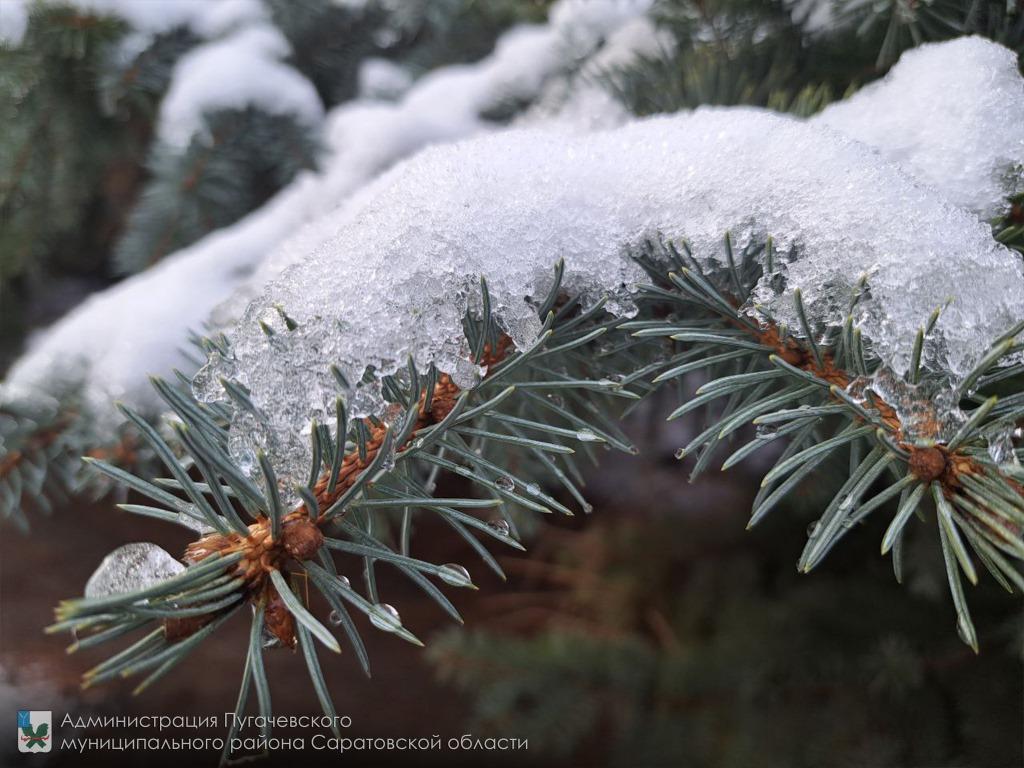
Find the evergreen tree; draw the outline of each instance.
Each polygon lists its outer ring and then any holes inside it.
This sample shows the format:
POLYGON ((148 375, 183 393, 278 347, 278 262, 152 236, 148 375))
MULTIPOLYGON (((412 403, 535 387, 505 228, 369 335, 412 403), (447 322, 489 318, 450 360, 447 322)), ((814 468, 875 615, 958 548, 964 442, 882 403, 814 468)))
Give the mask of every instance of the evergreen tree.
MULTIPOLYGON (((674 395, 683 398, 667 417, 689 419, 693 429, 676 458, 693 460, 692 478, 718 463, 725 469, 774 448, 753 503, 751 527, 809 486, 829 488, 815 510, 797 569, 808 573, 864 521, 885 518, 880 546, 901 581, 913 518, 929 526, 961 640, 976 652, 980 644, 965 590, 985 572, 1011 593, 1024 589, 1024 472, 1021 468, 1024 372, 1017 253, 1022 246, 1020 153, 969 190, 947 186, 905 150, 898 170, 887 146, 873 152, 843 136, 842 118, 822 109, 879 76, 912 45, 978 31, 1020 53, 1021 13, 1000 3, 852 4, 816 28, 809 11, 789 4, 670 0, 650 12, 670 44, 606 67, 597 79, 633 115, 708 105, 758 105, 813 119, 801 123, 756 112, 700 111, 680 124, 649 122, 592 137, 516 132, 421 155, 303 232, 282 271, 236 321, 197 340, 206 365, 195 377, 153 378, 166 419, 121 405, 132 450, 160 462, 168 478, 96 455, 86 459, 93 469, 137 495, 121 509, 181 525, 195 533, 182 563, 153 545, 127 545, 106 558, 80 597, 60 604, 52 631, 74 630, 76 650, 134 634, 136 640, 86 673, 87 684, 136 675, 145 690, 237 613, 251 621, 236 712, 273 712, 263 656, 273 648, 299 648, 323 712, 336 714, 315 649, 341 650, 329 624, 340 626, 366 672, 370 656, 351 612, 365 615, 375 628, 421 644, 380 592, 376 568, 395 567, 456 621, 460 615, 438 586, 474 587, 466 567, 416 557, 417 520, 437 515, 499 576, 502 566, 480 539, 523 549, 526 513, 589 513, 577 459, 637 452, 617 421, 674 395), (708 164, 722 175, 694 178, 704 202, 670 214, 661 203, 656 148, 688 130, 698 135, 679 152, 720 151, 714 135, 764 143, 766 168, 708 164), (828 173, 843 174, 860 218, 835 217, 842 232, 830 228, 828 173), (952 247, 950 269, 981 285, 954 284, 913 251, 932 253, 952 247), (839 268, 815 263, 816 252, 841 240, 852 254, 839 268), (440 475, 459 476, 469 488, 457 497, 434 496, 440 475), (519 241, 487 237, 502 215, 514 220, 519 241), (947 286, 957 295, 917 316, 918 304, 947 286), (537 161, 519 177, 504 163, 503 152, 537 161), (587 195, 617 182, 623 186, 615 204, 587 195), (742 232, 705 233, 719 218, 745 226, 742 232), (901 256, 911 277, 886 283, 901 256), (896 219, 863 234, 849 223, 896 219), (606 160, 614 141, 637 155, 606 160), (868 181, 894 185, 872 199, 868 181), (363 577, 361 590, 344 573, 354 566, 363 577), (579 212, 552 206, 579 197, 579 212), (499 243, 513 252, 476 254, 499 243)), ((436 657, 464 684, 494 696, 487 711, 497 717, 543 695, 532 668, 573 671, 586 687, 611 669, 630 669, 621 686, 656 714, 618 732, 617 749, 650 742, 691 753, 657 716, 681 689, 700 684, 703 670, 684 655, 657 655, 632 624, 610 618, 627 632, 621 643, 590 642, 568 655, 557 633, 523 641, 480 635, 443 644, 436 657), (516 686, 495 692, 492 673, 456 667, 497 648, 513 658, 516 686)), ((290 179, 313 153, 291 151, 289 162, 259 157, 263 136, 252 111, 204 114, 212 137, 239 125, 240 141, 190 144, 182 156, 159 162, 119 248, 161 255, 253 210, 290 179), (182 159, 202 163, 217 194, 185 189, 182 159), (138 232, 164 230, 168 214, 181 227, 163 249, 138 232), (187 193, 191 208, 158 202, 187 193)), ((502 3, 475 12, 457 4, 438 21, 425 4, 398 21, 382 5, 384 36, 367 15, 347 28, 374 53, 427 70, 451 59, 427 47, 471 31, 474 47, 520 16, 502 3)), ((29 413, 21 400, 8 426, 19 441, 0 469, 8 515, 19 513, 27 476, 38 498, 49 458, 77 442, 60 405, 29 413)), ((308 17, 273 11, 296 53, 293 62, 328 106, 351 97, 354 66, 320 31, 336 11, 319 7, 308 17)), ((707 621, 731 639, 746 616, 771 626, 751 600, 691 619, 695 587, 687 583, 673 622, 707 621)), ((474 120, 508 121, 549 96, 542 85, 530 90, 493 92, 472 105, 474 120)), ((927 61, 955 50, 1020 103, 1020 74, 985 69, 1004 53, 981 41, 955 41, 927 61)), ((594 83, 583 56, 569 56, 537 79, 560 82, 567 103, 594 83)), ((789 607, 799 625, 826 600, 856 600, 856 585, 836 585, 789 607)), ((551 24, 581 31, 594 18, 566 3, 551 8, 551 24)), ((852 662, 905 668, 906 648, 896 642, 852 662)), ((521 722, 534 739, 549 739, 551 698, 521 722)), ((725 757, 705 743, 696 750, 708 764, 744 764, 746 740, 725 757)), ((267 122, 278 153, 307 144, 284 124, 267 122)), ((567 747, 602 714, 589 709, 568 724, 567 747)), ((793 673, 782 661, 750 695, 756 709, 775 676, 793 673)), ((949 749, 923 745, 905 759, 947 759, 949 749)), ((609 53, 619 27, 609 23, 596 47, 609 53)), ((645 595, 629 590, 624 600, 636 611, 645 595)), ((932 718, 928 736, 940 743, 942 726, 932 718)), ((700 705, 720 728, 715 701, 700 705)), ((571 609, 588 598, 576 594, 558 607, 571 609)), ((860 627, 843 634, 855 648, 860 627)))

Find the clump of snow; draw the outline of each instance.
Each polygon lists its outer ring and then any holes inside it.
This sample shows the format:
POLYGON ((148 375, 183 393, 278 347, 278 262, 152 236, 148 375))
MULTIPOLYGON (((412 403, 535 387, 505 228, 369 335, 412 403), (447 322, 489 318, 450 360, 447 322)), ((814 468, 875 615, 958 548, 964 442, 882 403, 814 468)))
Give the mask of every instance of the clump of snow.
POLYGON ((302 220, 301 207, 313 182, 310 174, 302 176, 268 205, 234 225, 214 233, 147 270, 87 299, 53 326, 30 341, 29 351, 14 364, 5 380, 12 386, 67 397, 79 391, 86 416, 95 420, 97 430, 113 428, 120 420, 112 404, 117 398, 149 414, 160 409, 160 401, 147 379, 147 374, 169 375, 175 366, 191 372, 195 368, 187 355, 189 330, 201 329, 212 307, 226 299, 242 277, 249 273, 265 252, 266 244, 287 237, 302 220))
POLYGON ((253 106, 271 114, 294 116, 298 121, 313 127, 323 118, 323 106, 311 82, 283 60, 292 52, 288 42, 276 28, 264 23, 241 28, 220 39, 203 44, 185 54, 175 65, 169 89, 161 104, 158 136, 166 143, 183 147, 202 126, 204 113, 219 109, 241 109, 253 106))
POLYGON ((26 0, 8 0, 0 6, 0 43, 15 48, 21 44, 28 24, 28 8, 26 0))
MULTIPOLYGON (((871 294, 858 304, 858 322, 882 359, 897 372, 906 368, 917 329, 933 309, 951 300, 935 329, 940 358, 934 363, 941 372, 962 376, 995 337, 1024 315, 1024 272, 1018 257, 994 241, 987 227, 862 144, 807 123, 752 109, 701 109, 689 114, 644 120, 613 130, 577 135, 530 130, 512 131, 427 150, 383 176, 318 225, 325 239, 268 285, 230 334, 232 359, 215 354, 194 381, 201 397, 225 400, 218 378, 227 376, 243 383, 266 416, 269 430, 237 429, 233 441, 241 465, 250 465, 256 446, 268 450, 284 479, 304 478, 309 419, 329 420, 338 386, 327 367, 335 363, 353 383, 370 369, 378 376, 396 371, 410 354, 421 369, 434 361, 442 370, 464 377, 467 353, 460 318, 475 299, 479 275, 487 276, 495 317, 520 348, 532 342, 539 327, 534 301, 544 297, 556 259, 565 258, 565 287, 592 300, 608 294, 611 313, 629 315, 631 287, 644 276, 628 256, 631 248, 654 236, 689 240, 699 260, 709 267, 724 265, 723 234, 730 230, 738 245, 773 234, 778 246, 784 287, 779 293, 764 283, 757 292, 756 311, 798 328, 792 302, 793 288, 801 288, 812 322, 835 324, 844 320, 851 292, 864 272, 870 275, 871 294), (281 312, 299 324, 290 332, 281 312), (260 323, 275 330, 268 338, 260 323)), ((373 388, 344 392, 354 413, 380 412, 382 401, 373 388)))
MULTIPOLYGON (((215 312, 214 323, 218 326, 237 319, 265 283, 310 251, 310 245, 330 223, 314 220, 340 205, 352 194, 391 165, 427 146, 445 143, 495 129, 482 115, 502 99, 513 97, 528 101, 540 96, 541 89, 557 82, 587 51, 597 57, 604 51, 601 42, 616 40, 616 31, 644 12, 649 3, 617 0, 589 0, 585 3, 564 0, 552 7, 552 21, 547 25, 521 25, 508 31, 498 40, 494 52, 477 63, 446 66, 421 76, 398 103, 361 100, 336 107, 325 122, 325 141, 330 150, 319 188, 304 202, 308 228, 277 248, 268 242, 269 256, 224 307, 215 312), (574 28, 575 13, 585 18, 587 34, 567 32, 574 28)), ((598 100, 609 114, 622 115, 622 109, 602 93, 598 100)))
POLYGON ((906 52, 883 80, 868 86, 844 101, 831 105, 813 120, 877 148, 889 159, 905 166, 908 171, 942 192, 952 202, 989 218, 1005 208, 1007 195, 1024 190, 1024 80, 1019 76, 1017 54, 1001 45, 976 36, 920 46, 906 52))
MULTIPOLYGON (((90 298, 53 326, 32 339, 27 353, 9 370, 9 383, 64 398, 80 390, 84 417, 94 420, 99 430, 113 428, 121 419, 111 402, 116 398, 147 414, 157 413, 161 403, 147 380, 149 374, 169 375, 176 366, 189 373, 195 370, 187 355, 189 331, 201 331, 214 308, 223 304, 212 316, 215 327, 234 323, 263 285, 289 264, 304 257, 334 229, 330 220, 316 221, 394 163, 428 145, 456 140, 495 127, 479 115, 506 92, 505 84, 528 80, 538 86, 563 73, 580 53, 580 36, 573 47, 564 44, 563 27, 571 24, 572 16, 560 11, 560 25, 517 27, 502 37, 496 51, 476 64, 446 66, 421 77, 398 103, 359 100, 334 108, 324 124, 324 170, 319 174, 303 174, 260 209, 168 257, 153 268, 90 298)), ((643 4, 620 5, 616 0, 591 0, 583 6, 569 2, 569 11, 596 13, 596 7, 611 1, 617 13, 606 15, 610 28, 590 26, 589 43, 595 46, 624 19, 623 8, 640 14, 643 4)))
POLYGON ((613 95, 602 80, 616 70, 634 63, 642 57, 666 57, 674 47, 674 37, 665 30, 659 29, 649 16, 640 15, 630 19, 609 34, 604 45, 586 60, 573 77, 555 80, 545 87, 534 105, 517 121, 517 125, 546 124, 578 130, 593 130, 618 126, 628 121, 632 116, 623 103, 613 95))
POLYGON ((598 2, 591 0, 562 0, 553 5, 549 13, 550 26, 563 42, 579 55, 585 55, 602 42, 609 33, 638 16, 647 13, 653 5, 653 0, 605 0, 598 2))
MULTIPOLYGON (((222 34, 233 27, 268 19, 266 9, 259 0, 68 0, 61 2, 54 0, 38 0, 40 5, 71 5, 81 12, 121 18, 129 24, 135 34, 151 40, 154 35, 166 32, 177 27, 187 27, 201 38, 209 38, 222 34)), ((0 5, 0 41, 14 47, 20 44, 26 28, 30 6, 37 0, 1 0, 0 5)))
POLYGON ((399 98, 412 86, 412 76, 405 68, 389 60, 376 57, 372 57, 361 63, 358 75, 358 91, 361 98, 385 100, 391 101, 399 98))
POLYGON ((134 543, 121 546, 108 554, 87 581, 84 592, 86 598, 96 598, 136 591, 155 585, 184 571, 185 566, 157 545, 149 543, 134 543))
MULTIPOLYGON (((127 21, 136 32, 153 35, 165 32, 177 27, 187 27, 202 38, 214 37, 237 25, 243 25, 267 19, 266 9, 259 0, 156 0, 71 0, 70 4, 81 10, 101 15, 114 15, 127 21)), ((8 0, 4 0, 4 8, 8 0)))

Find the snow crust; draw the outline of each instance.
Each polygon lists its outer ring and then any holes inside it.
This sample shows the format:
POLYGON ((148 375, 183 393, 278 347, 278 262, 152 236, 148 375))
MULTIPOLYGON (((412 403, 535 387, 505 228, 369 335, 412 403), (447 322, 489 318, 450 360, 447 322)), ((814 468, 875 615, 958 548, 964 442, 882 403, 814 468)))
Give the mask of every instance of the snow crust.
POLYGON ((184 571, 185 566, 157 545, 149 543, 132 543, 121 546, 109 553, 90 577, 85 586, 84 596, 88 598, 96 598, 140 590, 155 585, 184 571))
MULTIPOLYGON (((227 376, 244 383, 268 419, 270 430, 237 429, 236 459, 248 466, 257 447, 267 450, 286 479, 299 480, 305 471, 309 419, 329 421, 337 385, 327 366, 337 364, 350 382, 359 382, 368 369, 380 375, 396 371, 410 354, 422 370, 432 361, 470 386, 460 317, 475 299, 479 275, 486 275, 497 320, 521 348, 531 343, 539 328, 534 302, 544 296, 556 258, 566 259, 565 286, 592 301, 607 294, 612 314, 630 315, 632 286, 644 278, 627 253, 649 237, 685 238, 708 268, 724 265, 722 238, 730 230, 738 247, 773 234, 780 254, 784 287, 779 293, 763 282, 752 310, 799 328, 791 293, 799 286, 813 323, 834 324, 844 319, 854 285, 867 272, 871 294, 858 304, 857 319, 882 360, 897 372, 906 369, 916 331, 934 308, 948 304, 935 330, 937 354, 928 362, 936 370, 962 376, 985 350, 985 345, 1024 315, 1024 272, 1018 256, 994 242, 988 227, 862 144, 818 126, 753 109, 702 109, 692 113, 642 120, 618 129, 575 135, 536 130, 511 131, 426 150, 381 177, 318 225, 324 239, 268 285, 229 334, 235 356, 228 361, 215 354, 194 381, 199 395, 224 400, 218 377, 227 376), (299 324, 289 332, 282 312, 299 324), (276 331, 269 338, 260 327, 261 322, 276 331)), ((382 400, 373 386, 345 392, 353 414, 381 413, 382 400)))
POLYGON ((97 430, 112 429, 121 420, 112 404, 116 398, 147 413, 155 413, 161 402, 146 377, 151 373, 168 376, 176 366, 190 372, 195 369, 186 353, 189 331, 201 328, 212 307, 228 298, 237 283, 265 253, 266 244, 287 237, 299 223, 301 204, 314 180, 306 174, 273 201, 231 227, 220 230, 145 271, 92 296, 30 342, 30 350, 13 365, 6 378, 10 384, 63 397, 81 394, 83 411, 96 421, 97 430))
POLYGON ((888 158, 945 194, 950 201, 988 218, 1004 211, 1008 194, 1024 191, 1024 84, 1017 67, 1017 55, 1011 50, 976 35, 941 43, 927 44, 907 51, 883 80, 865 87, 850 98, 827 107, 813 122, 824 124, 875 147, 888 158))
POLYGON ((216 327, 233 324, 265 283, 291 263, 306 256, 336 225, 323 215, 339 206, 361 187, 397 161, 429 145, 451 141, 495 128, 479 115, 515 87, 522 98, 535 97, 536 90, 596 48, 620 25, 642 13, 650 3, 614 0, 555 3, 550 24, 515 27, 501 37, 494 53, 476 63, 439 68, 420 78, 398 103, 364 99, 337 106, 324 121, 325 156, 320 174, 303 174, 260 209, 169 256, 152 269, 96 294, 30 341, 29 348, 8 373, 8 383, 65 398, 80 391, 85 416, 96 420, 98 429, 111 429, 121 420, 112 403, 116 398, 147 414, 154 414, 161 405, 146 376, 153 374, 168 376, 175 367, 191 373, 196 369, 186 355, 189 331, 201 331, 210 317, 216 327), (583 14, 588 32, 566 36, 575 23, 573 13, 583 14), (608 3, 610 11, 598 13, 608 3))
MULTIPOLYGON (((233 326, 239 361, 215 361, 199 384, 206 397, 221 397, 214 377, 231 372, 255 388, 257 403, 275 403, 275 431, 256 437, 278 455, 304 456, 307 444, 300 431, 334 399, 334 382, 325 380, 327 362, 341 363, 356 382, 368 363, 387 373, 415 349, 420 366, 432 359, 471 384, 455 322, 475 295, 477 275, 487 274, 505 325, 521 345, 537 330, 524 295, 541 296, 556 258, 567 257, 569 284, 593 297, 611 290, 613 311, 629 313, 629 286, 638 275, 622 254, 643 235, 687 236, 711 260, 727 228, 739 239, 771 233, 783 248, 796 245, 802 257, 785 266, 786 294, 777 296, 764 285, 756 296, 765 311, 796 328, 789 289, 799 284, 817 322, 841 320, 848 289, 865 270, 872 276, 872 301, 860 305, 858 318, 896 371, 905 368, 914 331, 931 310, 953 297, 937 327, 938 342, 928 364, 961 375, 990 338, 1023 314, 1020 268, 977 219, 944 203, 1003 199, 1005 177, 987 171, 1020 161, 1019 131, 1000 104, 1019 104, 1021 79, 1009 73, 1004 49, 971 37, 907 53, 888 79, 804 124, 752 110, 706 110, 587 135, 589 128, 614 126, 626 119, 579 76, 602 61, 644 52, 645 2, 563 2, 554 5, 549 24, 510 29, 490 56, 475 64, 446 67, 421 76, 396 103, 364 98, 333 109, 324 126, 327 154, 320 174, 303 174, 261 209, 164 260, 154 268, 94 296, 37 338, 8 374, 9 386, 64 397, 80 392, 83 411, 102 430, 119 424, 114 398, 152 415, 160 406, 146 375, 195 370, 184 350, 190 330, 233 326), (482 114, 505 98, 534 100, 561 89, 569 95, 561 109, 531 112, 524 121, 546 128, 500 133, 482 114), (281 325, 275 303, 303 324, 298 331, 275 338, 285 346, 278 364, 266 365, 267 343, 253 320, 281 325), (367 189, 365 184, 402 159, 426 147, 491 133, 479 142, 426 151, 367 189), (930 102, 949 103, 939 127, 926 107, 930 102), (907 76, 924 61, 944 74, 907 76), (877 152, 835 134, 833 129, 878 145, 877 152), (303 282, 341 292, 330 296, 301 289, 303 282), (931 163, 945 151, 961 159, 960 164, 931 163), (893 157, 923 184, 884 162, 893 157), (323 302, 332 309, 319 316, 311 309, 323 302), (950 72, 945 58, 962 64, 950 72)), ((374 386, 349 394, 355 412, 372 412, 381 404, 374 386)), ((228 40, 265 27, 241 13, 228 40)), ((264 35, 262 50, 272 56, 281 46, 264 35)), ((240 457, 253 447, 239 443, 240 457)))
POLYGON ((218 109, 256 107, 270 114, 292 115, 300 122, 314 127, 323 117, 322 103, 312 83, 283 60, 292 52, 289 44, 277 29, 267 24, 258 24, 237 30, 220 39, 203 44, 185 54, 175 65, 169 89, 161 104, 158 134, 165 143, 182 147, 202 128, 204 113, 218 109))

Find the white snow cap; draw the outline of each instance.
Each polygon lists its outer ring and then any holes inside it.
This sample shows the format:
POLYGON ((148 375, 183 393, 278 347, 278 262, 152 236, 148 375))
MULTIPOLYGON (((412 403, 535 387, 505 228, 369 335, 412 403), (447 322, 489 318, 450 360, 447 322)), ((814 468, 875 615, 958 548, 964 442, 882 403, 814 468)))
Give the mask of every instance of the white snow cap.
POLYGON ((360 98, 387 100, 393 100, 402 96, 412 85, 413 78, 407 69, 396 63, 383 58, 371 57, 361 63, 358 75, 358 90, 360 98))
POLYGON ((954 203, 990 218, 1005 209, 1007 196, 1024 190, 1024 81, 1019 74, 1017 54, 998 44, 976 36, 926 45, 907 51, 884 79, 861 90, 847 100, 833 104, 813 119, 877 148, 889 159, 905 166, 908 171, 935 187, 954 203))
POLYGON ((153 35, 165 32, 180 26, 188 27, 197 35, 204 38, 212 37, 223 33, 235 25, 242 25, 267 19, 266 9, 259 0, 70 0, 71 4, 83 11, 99 14, 117 16, 128 22, 136 32, 153 35))
MULTIPOLYGON (((357 100, 337 107, 327 118, 324 133, 330 156, 325 162, 320 187, 305 201, 305 220, 312 220, 342 204, 353 193, 397 161, 431 145, 453 141, 495 128, 495 124, 483 119, 480 114, 510 95, 525 100, 537 98, 541 89, 564 74, 584 51, 591 52, 606 39, 611 45, 618 30, 634 21, 650 3, 618 0, 565 0, 552 6, 552 21, 546 25, 519 25, 501 35, 492 54, 475 63, 453 65, 436 69, 419 78, 396 104, 370 100, 357 100), (585 16, 587 34, 574 33, 571 45, 565 29, 572 28, 573 13, 585 16)), ((313 241, 332 227, 331 221, 311 223, 308 228, 277 248, 268 242, 269 255, 232 300, 217 312, 216 325, 221 325, 226 317, 235 321, 264 284, 290 264, 306 256, 313 241)), ((606 49, 598 46, 595 59, 606 49)))
POLYGON ((26 31, 28 23, 28 8, 26 0, 4 0, 0 5, 0 43, 12 47, 16 47, 20 45, 26 31))
POLYGON ((172 145, 185 146, 203 124, 203 113, 219 109, 257 107, 270 114, 289 114, 309 125, 316 125, 323 116, 323 107, 315 88, 304 76, 283 61, 291 52, 289 44, 276 28, 264 23, 241 28, 223 38, 201 45, 185 54, 175 65, 169 89, 161 104, 159 127, 159 138, 172 145))
MULTIPOLYGON (((475 64, 446 66, 421 77, 399 103, 354 101, 335 108, 326 121, 324 171, 320 174, 303 174, 265 205, 244 218, 171 255, 149 270, 93 296, 30 341, 29 348, 8 373, 7 383, 65 398, 80 388, 85 411, 101 430, 114 427, 122 419, 111 403, 115 398, 151 416, 161 402, 147 379, 147 374, 169 375, 175 366, 191 374, 195 369, 181 350, 189 350, 188 331, 201 331, 212 310, 237 292, 237 296, 213 318, 216 325, 234 322, 266 282, 291 263, 304 257, 335 228, 329 219, 302 226, 333 209, 393 163, 430 144, 455 140, 494 127, 479 117, 479 112, 502 95, 506 82, 543 82, 566 69, 570 49, 551 25, 519 26, 503 35, 495 52, 475 64), (251 271, 264 260, 267 264, 247 283, 251 271), (551 53, 538 58, 530 54, 536 47, 551 53)), ((568 8, 593 12, 607 1, 618 11, 643 6, 611 0, 589 0, 583 7, 571 1, 568 8)), ((599 37, 612 32, 615 26, 595 29, 599 37)), ((620 15, 608 14, 612 24, 620 15)))
POLYGON ((145 589, 180 574, 185 570, 185 566, 157 545, 149 543, 131 543, 119 547, 108 554, 88 580, 83 595, 88 598, 98 598, 145 589))
MULTIPOLYGON (((310 418, 329 421, 337 386, 327 367, 336 363, 353 383, 372 365, 379 376, 397 370, 411 354, 421 369, 432 361, 468 385, 461 317, 478 292, 478 276, 487 276, 495 315, 520 348, 532 342, 539 327, 535 307, 523 297, 544 297, 556 259, 565 258, 565 287, 591 299, 609 294, 609 311, 622 316, 631 313, 630 291, 644 277, 627 253, 652 236, 689 240, 698 260, 710 266, 723 264, 722 236, 729 230, 740 248, 751 239, 774 235, 783 262, 790 248, 796 259, 784 267, 785 289, 779 295, 764 285, 756 295, 762 311, 792 328, 798 326, 792 303, 792 289, 801 287, 811 320, 833 324, 845 318, 851 292, 863 273, 870 274, 871 295, 859 303, 857 320, 883 360, 897 371, 906 369, 916 331, 933 310, 951 300, 936 327, 940 370, 962 375, 996 337, 1024 315, 1024 273, 1018 256, 995 242, 988 227, 859 143, 813 125, 754 109, 701 109, 691 114, 642 120, 619 129, 575 136, 533 130, 511 131, 425 151, 380 178, 322 224, 332 234, 269 285, 231 332, 234 360, 213 359, 195 378, 197 392, 204 398, 225 399, 218 377, 231 376, 245 385, 271 422, 270 434, 259 434, 249 425, 232 436, 238 460, 250 466, 255 446, 267 450, 285 478, 296 482, 304 477, 310 418), (288 332, 281 311, 300 325, 288 332), (268 339, 258 321, 278 331, 268 339)), ((355 415, 379 410, 383 402, 372 388, 346 394, 355 415)))
POLYGON ((15 387, 45 392, 61 397, 72 396, 80 388, 84 412, 94 420, 98 431, 115 427, 122 419, 112 405, 115 398, 150 415, 158 411, 161 401, 146 376, 153 372, 167 377, 176 366, 190 372, 195 369, 185 353, 189 350, 188 331, 201 329, 212 307, 227 298, 240 280, 264 254, 267 242, 276 242, 289 235, 302 220, 302 204, 312 183, 311 175, 303 174, 285 193, 231 227, 220 230, 145 271, 91 297, 30 341, 29 350, 10 369, 6 381, 15 387))

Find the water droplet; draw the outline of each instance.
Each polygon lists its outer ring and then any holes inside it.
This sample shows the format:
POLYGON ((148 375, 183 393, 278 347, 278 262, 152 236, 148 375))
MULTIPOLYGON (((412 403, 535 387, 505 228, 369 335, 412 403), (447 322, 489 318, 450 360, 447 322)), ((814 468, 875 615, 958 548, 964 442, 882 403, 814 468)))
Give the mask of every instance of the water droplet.
POLYGON ((502 490, 510 492, 515 489, 515 482, 511 477, 502 475, 495 480, 495 484, 502 490))
POLYGON ((677 460, 681 460, 685 457, 686 453, 685 448, 681 447, 674 452, 674 456, 677 460))
POLYGON ((582 429, 576 432, 576 436, 578 440, 586 442, 595 442, 603 439, 589 429, 582 429))
POLYGON ((814 537, 819 531, 821 527, 820 521, 816 520, 808 524, 807 529, 807 537, 814 537))
POLYGON ((85 587, 84 596, 91 598, 120 594, 144 589, 179 574, 185 570, 185 566, 157 545, 149 543, 133 543, 121 546, 108 554, 90 577, 85 587))
POLYGON ((438 577, 445 582, 456 587, 471 587, 473 584, 469 573, 466 568, 458 564, 451 563, 442 566, 438 572, 438 577))
POLYGON ((369 616, 371 623, 377 628, 386 632, 395 632, 402 627, 400 616, 396 608, 387 603, 378 603, 370 609, 369 616))
POLYGON ((537 496, 541 494, 541 489, 536 483, 530 483, 525 486, 525 490, 529 495, 537 496))
POLYGON ((334 625, 340 625, 343 621, 342 615, 336 610, 332 610, 329 615, 329 619, 330 623, 334 625))
POLYGON ((343 589, 350 590, 351 586, 350 580, 346 576, 342 575, 338 575, 337 579, 343 589))
POLYGON ((582 502, 582 509, 585 514, 590 514, 593 510, 593 505, 588 502, 582 502))
POLYGON ((508 521, 502 518, 498 518, 489 522, 488 525, 498 533, 504 536, 510 536, 510 527, 508 521))

